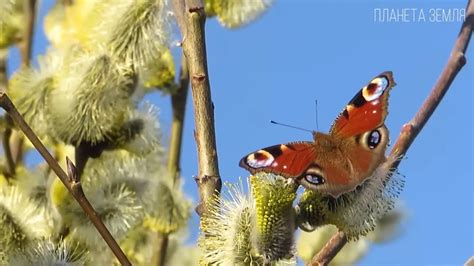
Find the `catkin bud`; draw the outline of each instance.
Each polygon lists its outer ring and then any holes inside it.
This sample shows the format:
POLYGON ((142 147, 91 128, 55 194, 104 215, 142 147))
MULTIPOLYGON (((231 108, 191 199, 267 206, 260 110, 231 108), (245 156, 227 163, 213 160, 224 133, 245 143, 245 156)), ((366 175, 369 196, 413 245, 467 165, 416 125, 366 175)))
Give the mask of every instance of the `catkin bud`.
POLYGON ((127 70, 123 68, 105 52, 85 53, 80 52, 58 75, 57 87, 48 98, 48 116, 54 127, 54 134, 64 142, 76 145, 84 141, 94 144, 108 139, 111 133, 120 128, 125 121, 127 111, 132 105, 129 97, 133 90, 134 82, 131 76, 127 74, 127 70))
POLYGON ((394 207, 394 201, 403 187, 404 183, 399 174, 391 169, 387 169, 385 165, 389 165, 392 163, 388 162, 378 167, 370 177, 353 191, 343 194, 336 199, 329 195, 324 195, 316 191, 306 190, 303 194, 296 208, 298 224, 304 231, 311 231, 320 225, 333 224, 337 226, 339 230, 344 231, 349 239, 356 239, 360 236, 364 236, 368 233, 374 230, 378 220, 394 207))
POLYGON ((230 28, 236 28, 247 24, 256 19, 271 6, 273 0, 206 0, 206 10, 211 14, 217 15, 219 22, 224 26, 230 28))
POLYGON ((226 197, 210 202, 209 210, 201 219, 202 234, 199 244, 203 252, 201 260, 202 264, 218 264, 225 265, 248 264, 271 264, 285 263, 294 259, 293 235, 295 228, 292 203, 296 196, 296 185, 287 182, 281 177, 271 174, 261 174, 250 177, 251 194, 245 195, 241 187, 227 184, 228 190, 226 197))

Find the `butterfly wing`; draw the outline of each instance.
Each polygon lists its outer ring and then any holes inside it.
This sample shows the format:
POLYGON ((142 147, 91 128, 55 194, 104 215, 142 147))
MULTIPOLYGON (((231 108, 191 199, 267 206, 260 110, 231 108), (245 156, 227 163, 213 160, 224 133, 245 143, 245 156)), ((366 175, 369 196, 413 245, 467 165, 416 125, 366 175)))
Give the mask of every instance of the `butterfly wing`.
POLYGON ((316 154, 314 143, 310 142, 295 142, 292 143, 270 146, 244 156, 240 161, 239 165, 253 174, 260 172, 269 172, 289 178, 296 178, 301 176, 315 160, 316 154))
POLYGON ((352 99, 346 106, 336 119, 331 128, 330 133, 332 136, 339 137, 352 137, 377 128, 383 125, 385 119, 388 113, 388 98, 390 89, 396 85, 393 79, 392 72, 388 71, 382 73, 373 79, 355 95, 352 99))
POLYGON ((392 72, 384 72, 374 78, 355 95, 336 119, 330 131, 330 136, 316 135, 314 143, 317 147, 321 169, 317 173, 322 173, 324 182, 320 182, 319 175, 314 183, 311 173, 306 173, 301 180, 301 184, 308 188, 325 192, 336 197, 354 189, 368 178, 385 159, 385 152, 389 137, 384 122, 387 115, 389 91, 395 84, 393 79, 392 72))

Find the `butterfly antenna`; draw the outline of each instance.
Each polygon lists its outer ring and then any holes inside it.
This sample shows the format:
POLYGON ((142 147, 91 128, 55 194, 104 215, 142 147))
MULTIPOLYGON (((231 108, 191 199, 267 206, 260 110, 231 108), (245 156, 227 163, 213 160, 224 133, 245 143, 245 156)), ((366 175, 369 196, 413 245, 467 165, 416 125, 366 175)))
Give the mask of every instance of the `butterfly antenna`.
POLYGON ((316 98, 315 103, 315 118, 316 126, 316 130, 319 131, 318 115, 318 102, 316 98))
POLYGON ((312 133, 314 132, 311 130, 310 130, 303 128, 298 127, 286 124, 285 124, 271 120, 270 119, 270 123, 278 125, 287 127, 296 129, 312 133))

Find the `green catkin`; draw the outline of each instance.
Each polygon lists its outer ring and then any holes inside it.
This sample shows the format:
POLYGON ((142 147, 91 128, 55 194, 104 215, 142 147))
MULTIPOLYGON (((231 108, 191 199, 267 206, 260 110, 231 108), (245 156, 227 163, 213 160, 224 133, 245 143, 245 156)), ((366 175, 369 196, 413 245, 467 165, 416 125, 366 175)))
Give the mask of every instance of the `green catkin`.
POLYGON ((273 0, 206 0, 206 11, 208 11, 212 14, 215 14, 218 18, 219 22, 224 26, 230 28, 235 28, 243 26, 247 24, 261 16, 272 4, 273 0))
POLYGON ((311 231, 320 225, 331 224, 336 225, 340 230, 345 232, 347 236, 350 240, 357 240, 360 236, 364 236, 368 233, 374 230, 378 220, 394 207, 394 202, 403 187, 404 182, 398 173, 380 166, 366 181, 354 190, 335 198, 315 191, 307 190, 303 193, 297 206, 297 219, 299 227, 306 231, 311 231))
POLYGON ((297 186, 294 184, 289 184, 282 178, 276 178, 274 175, 261 174, 250 177, 250 183, 254 199, 257 212, 257 239, 256 241, 258 250, 265 262, 275 262, 281 259, 293 257, 293 235, 296 227, 294 223, 294 214, 292 204, 296 197, 296 192, 297 186))

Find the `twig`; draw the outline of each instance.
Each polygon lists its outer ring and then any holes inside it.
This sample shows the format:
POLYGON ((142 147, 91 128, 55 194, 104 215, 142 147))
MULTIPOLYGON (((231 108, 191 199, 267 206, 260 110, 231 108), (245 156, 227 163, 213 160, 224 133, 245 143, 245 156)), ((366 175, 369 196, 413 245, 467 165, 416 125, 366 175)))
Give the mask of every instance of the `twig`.
MULTIPOLYGON (((14 162, 10 147, 10 138, 12 133, 11 124, 12 126, 11 120, 8 115, 5 115, 5 130, 2 135, 2 144, 4 148, 5 159, 6 163, 3 173, 6 178, 9 178, 15 175, 15 162, 14 162)), ((7 57, 6 55, 0 54, 0 91, 6 91, 8 82, 7 77, 7 63, 6 65, 7 57)))
POLYGON ((33 36, 36 17, 36 0, 25 0, 24 12, 26 19, 27 26, 25 32, 24 31, 23 43, 20 49, 22 58, 22 62, 26 67, 30 64, 32 52, 33 40, 33 36))
MULTIPOLYGON (((474 26, 474 3, 469 0, 466 9, 466 17, 447 63, 436 83, 433 87, 432 91, 414 117, 408 123, 404 125, 400 134, 391 152, 390 156, 393 158, 399 158, 403 157, 418 134, 422 129, 441 101, 443 97, 449 88, 452 82, 466 62, 465 54, 474 26)), ((394 166, 390 166, 396 168, 400 162, 398 159, 394 166)))
POLYGON ((472 256, 465 262, 464 266, 474 266, 474 256, 472 256))
POLYGON ((7 87, 7 56, 6 54, 4 55, 1 51, 0 53, 0 91, 6 91, 7 87))
POLYGON ((15 176, 16 172, 16 166, 11 149, 11 146, 10 139, 12 135, 13 131, 12 129, 13 123, 9 115, 7 115, 9 114, 5 115, 5 131, 3 132, 2 139, 2 144, 4 148, 4 151, 6 163, 3 175, 8 179, 12 177, 15 176))
MULTIPOLYGON (((396 163, 383 165, 388 169, 396 169, 401 161, 397 158, 402 158, 406 153, 418 134, 432 115, 450 86, 452 82, 461 69, 466 64, 465 52, 468 46, 474 27, 474 6, 473 1, 469 0, 466 9, 466 17, 446 65, 425 101, 413 118, 409 122, 404 125, 398 138, 390 153, 389 157, 396 160, 388 160, 396 163)), ((337 235, 334 235, 321 251, 314 256, 311 261, 310 265, 327 265, 335 255, 347 242, 346 237, 337 237, 342 233, 338 231, 337 235)))
POLYGON ((35 147, 51 168, 60 179, 79 204, 85 213, 97 229, 108 245, 119 261, 123 265, 132 265, 106 227, 101 220, 82 191, 76 169, 69 160, 68 163, 68 172, 70 173, 69 177, 59 165, 54 157, 50 153, 22 117, 5 92, 0 92, 0 105, 11 117, 35 147))
MULTIPOLYGON (((23 136, 19 135, 19 132, 13 131, 11 127, 7 127, 3 136, 2 135, 2 140, 4 147, 5 156, 7 160, 7 164, 6 173, 9 178, 15 175, 15 170, 16 166, 22 159, 22 149, 24 141, 23 136)), ((19 48, 20 48, 22 63, 25 67, 30 65, 32 55, 33 37, 36 15, 36 0, 25 0, 24 10, 25 20, 27 25, 19 48)))
POLYGON ((338 253, 344 246, 347 243, 347 239, 345 233, 341 231, 339 231, 335 234, 334 234, 324 247, 314 256, 309 264, 309 265, 313 266, 324 265, 328 265, 329 263, 338 253))
MULTIPOLYGON (((176 93, 171 95, 172 108, 173 112, 173 116, 168 159, 168 171, 175 184, 180 174, 180 161, 183 131, 187 97, 189 84, 189 75, 185 57, 182 54, 181 62, 181 66, 178 89, 177 89, 176 93)), ((152 265, 164 266, 167 251, 168 241, 168 235, 166 234, 158 233, 156 247, 157 249, 152 259, 152 265)))
POLYGON ((221 186, 221 180, 219 175, 217 154, 215 136, 213 107, 207 65, 205 39, 205 15, 203 2, 198 0, 188 0, 186 4, 184 0, 173 0, 173 5, 183 37, 182 45, 184 54, 186 58, 192 87, 192 95, 194 108, 195 130, 194 134, 197 146, 199 171, 196 180, 199 190, 201 201, 197 208, 197 212, 201 215, 207 211, 206 204, 213 196, 213 195, 220 192, 221 186))
POLYGON ((183 131, 187 97, 189 84, 189 74, 186 59, 183 54, 181 61, 181 68, 178 88, 175 94, 171 95, 171 98, 173 114, 170 142, 167 168, 175 182, 179 178, 180 170, 180 163, 182 140, 183 131))
POLYGON ((153 254, 151 265, 165 266, 165 262, 169 238, 168 234, 158 233, 157 233, 154 245, 157 247, 155 254, 153 254))
MULTIPOLYGON (((94 151, 94 146, 87 142, 82 142, 75 146, 75 158, 76 166, 79 178, 82 176, 83 172, 88 160, 92 157, 93 157, 92 154, 97 151, 94 151)), ((101 152, 100 150, 99 155, 101 152)))

